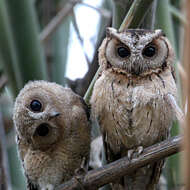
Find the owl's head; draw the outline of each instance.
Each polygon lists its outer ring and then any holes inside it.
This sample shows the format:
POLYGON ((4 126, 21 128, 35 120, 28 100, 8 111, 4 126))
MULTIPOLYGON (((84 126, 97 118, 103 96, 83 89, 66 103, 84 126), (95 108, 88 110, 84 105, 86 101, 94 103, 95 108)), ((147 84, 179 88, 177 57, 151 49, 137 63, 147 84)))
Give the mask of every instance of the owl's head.
POLYGON ((75 94, 68 88, 64 88, 56 83, 52 83, 44 81, 35 81, 27 83, 25 86, 20 92, 16 99, 14 108, 13 115, 14 124, 16 128, 17 135, 28 143, 32 148, 37 149, 45 149, 57 142, 70 132, 73 131, 72 127, 75 126, 72 121, 75 116, 76 123, 80 120, 84 120, 86 116, 84 110, 80 101, 80 97, 75 94))
POLYGON ((130 29, 124 32, 119 32, 112 28, 107 28, 107 37, 100 48, 99 58, 100 62, 100 66, 101 66, 105 69, 110 68, 110 67, 126 74, 130 76, 143 76, 151 72, 157 72, 161 70, 170 65, 173 57, 173 51, 169 42, 161 30, 157 30, 153 31, 141 29, 130 29))

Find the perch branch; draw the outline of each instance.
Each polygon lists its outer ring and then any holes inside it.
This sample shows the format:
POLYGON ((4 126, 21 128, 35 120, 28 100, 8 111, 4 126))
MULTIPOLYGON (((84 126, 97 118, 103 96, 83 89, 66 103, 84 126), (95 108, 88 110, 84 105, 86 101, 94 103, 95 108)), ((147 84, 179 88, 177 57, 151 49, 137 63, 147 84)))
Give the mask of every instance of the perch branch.
POLYGON ((60 11, 50 22, 40 34, 40 40, 41 42, 45 42, 50 36, 58 27, 66 16, 68 16, 71 12, 72 14, 73 7, 78 3, 82 1, 79 0, 71 0, 73 1, 69 1, 60 11))
POLYGON ((81 185, 86 189, 95 189, 111 182, 115 179, 133 172, 140 167, 142 167, 152 162, 159 160, 176 153, 180 151, 181 146, 182 136, 177 136, 156 144, 145 149, 144 150, 142 154, 138 156, 136 156, 131 160, 130 160, 126 157, 124 157, 116 161, 106 165, 102 167, 88 172, 84 175, 74 177, 69 181, 59 186, 56 190, 73 190, 80 189, 81 185))

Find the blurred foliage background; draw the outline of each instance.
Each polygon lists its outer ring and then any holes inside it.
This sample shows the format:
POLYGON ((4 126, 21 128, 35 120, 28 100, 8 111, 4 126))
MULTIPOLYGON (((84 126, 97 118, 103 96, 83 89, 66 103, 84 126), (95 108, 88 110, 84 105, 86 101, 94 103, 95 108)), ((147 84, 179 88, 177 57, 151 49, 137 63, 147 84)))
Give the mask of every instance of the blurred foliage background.
MULTIPOLYGON (((132 18, 128 28, 141 28, 152 29, 161 28, 172 43, 176 54, 176 67, 178 82, 179 97, 182 97, 182 88, 180 83, 179 70, 177 66, 181 60, 183 48, 184 25, 186 21, 184 14, 182 10, 185 0, 99 0, 95 1, 87 0, 6 0, 0 0, 0 102, 0 190, 4 190, 8 189, 17 190, 25 189, 25 181, 17 155, 12 117, 12 109, 15 97, 27 81, 32 80, 44 80, 53 81, 65 86, 69 86, 77 93, 84 96, 98 68, 97 51, 105 35, 105 30, 107 26, 112 26, 118 29, 124 19, 132 18), (1 184, 4 179, 5 185, 1 184), (88 13, 90 9, 92 14, 88 13)), ((179 158, 181 154, 177 154, 168 158, 164 173, 160 189, 167 190, 179 189, 183 182, 180 169, 181 167, 179 158)), ((177 122, 172 129, 172 135, 179 134, 179 128, 177 122)), ((183 106, 183 101, 180 102, 183 106)))

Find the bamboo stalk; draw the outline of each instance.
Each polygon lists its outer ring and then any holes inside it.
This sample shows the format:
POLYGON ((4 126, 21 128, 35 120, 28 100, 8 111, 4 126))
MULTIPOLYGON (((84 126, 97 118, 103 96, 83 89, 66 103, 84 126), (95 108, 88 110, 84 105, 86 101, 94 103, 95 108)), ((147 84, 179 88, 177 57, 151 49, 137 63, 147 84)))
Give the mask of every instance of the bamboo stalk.
POLYGON ((67 61, 68 56, 67 55, 68 51, 68 47, 70 32, 70 27, 71 19, 69 15, 67 18, 66 16, 64 23, 63 20, 59 27, 55 32, 53 36, 53 64, 51 65, 52 77, 52 81, 56 82, 64 86, 65 84, 65 77, 67 61))
MULTIPOLYGON (((174 50, 176 57, 177 55, 177 44, 175 40, 174 31, 174 29, 172 17, 170 10, 170 1, 168 0, 158 0, 157 15, 156 14, 157 20, 156 18, 157 24, 156 22, 156 27, 162 29, 165 34, 171 43, 172 46, 174 50)), ((175 188, 177 185, 181 183, 180 163, 180 156, 181 155, 177 154, 168 159, 165 170, 166 170, 166 176, 168 184, 168 188, 171 189, 175 188)), ((175 63, 175 68, 177 81, 177 85, 179 101, 179 105, 181 105, 181 90, 179 74, 176 64, 175 63)), ((177 123, 175 123, 172 128, 171 131, 171 135, 174 136, 178 134, 179 134, 179 124, 177 123)))
POLYGON ((16 96, 19 91, 19 89, 21 89, 23 85, 23 82, 21 76, 21 72, 19 68, 18 57, 17 58, 16 48, 14 42, 13 36, 11 30, 9 19, 8 15, 6 10, 7 10, 5 2, 5 0, 1 0, 3 1, 0 1, 0 44, 0 50, 1 62, 3 66, 4 70, 9 78, 9 83, 13 95, 16 96))
POLYGON ((187 23, 187 19, 185 17, 178 9, 171 5, 169 7, 170 12, 171 12, 173 17, 183 24, 186 24, 187 23))
POLYGON ((184 143, 185 149, 185 168, 185 185, 186 183, 185 189, 188 190, 190 189, 190 179, 189 181, 190 175, 190 139, 189 141, 190 133, 190 125, 189 127, 190 121, 190 109, 189 105, 190 101, 190 63, 189 65, 190 59, 190 52, 189 54, 190 48, 190 11, 190 1, 188 0, 186 2, 186 7, 185 5, 186 10, 187 22, 185 26, 185 31, 184 50, 184 63, 185 69, 187 72, 187 86, 184 87, 186 87, 188 107, 186 118, 185 133, 184 143))
POLYGON ((11 27, 11 31, 13 38, 18 60, 18 67, 20 71, 22 82, 24 84, 30 80, 37 80, 42 79, 47 80, 47 74, 45 61, 45 57, 42 50, 40 42, 38 38, 38 26, 34 6, 32 1, 10 0, 6 0, 7 9, 5 10, 7 11, 9 15, 9 19, 11 27))

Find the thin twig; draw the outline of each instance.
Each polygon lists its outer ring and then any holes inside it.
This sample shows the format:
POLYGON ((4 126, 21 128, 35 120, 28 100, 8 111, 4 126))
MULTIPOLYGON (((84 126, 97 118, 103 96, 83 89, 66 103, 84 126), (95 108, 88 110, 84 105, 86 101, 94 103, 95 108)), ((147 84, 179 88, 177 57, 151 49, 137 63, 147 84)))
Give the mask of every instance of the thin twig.
POLYGON ((72 11, 72 19, 73 25, 75 30, 80 43, 82 47, 83 53, 87 62, 89 68, 90 64, 90 61, 88 57, 88 56, 84 50, 84 41, 80 33, 80 31, 78 25, 76 21, 76 17, 74 11, 72 11))
POLYGON ((78 0, 71 0, 73 1, 69 1, 58 13, 50 22, 40 34, 40 40, 41 42, 45 42, 50 36, 58 27, 62 22, 66 16, 68 16, 71 12, 72 14, 73 7, 78 3, 82 1, 78 0))
POLYGON ((89 104, 90 98, 92 94, 93 88, 94 85, 97 79, 100 72, 100 68, 99 68, 96 73, 90 84, 90 85, 87 91, 84 96, 84 99, 87 104, 89 104))
POLYGON ((82 184, 83 187, 87 189, 95 189, 109 183, 118 178, 124 176, 122 175, 127 175, 133 172, 137 169, 146 165, 152 162, 159 160, 176 153, 180 151, 181 144, 182 138, 181 136, 177 136, 164 141, 163 141, 145 149, 144 150, 142 154, 138 156, 137 155, 131 160, 128 159, 128 157, 124 157, 116 161, 94 170, 92 170, 81 176, 77 176, 73 178, 69 181, 63 184, 56 189, 57 190, 74 190, 79 189, 79 183, 76 182, 75 178, 77 178, 79 182, 80 180, 80 185, 82 184))

